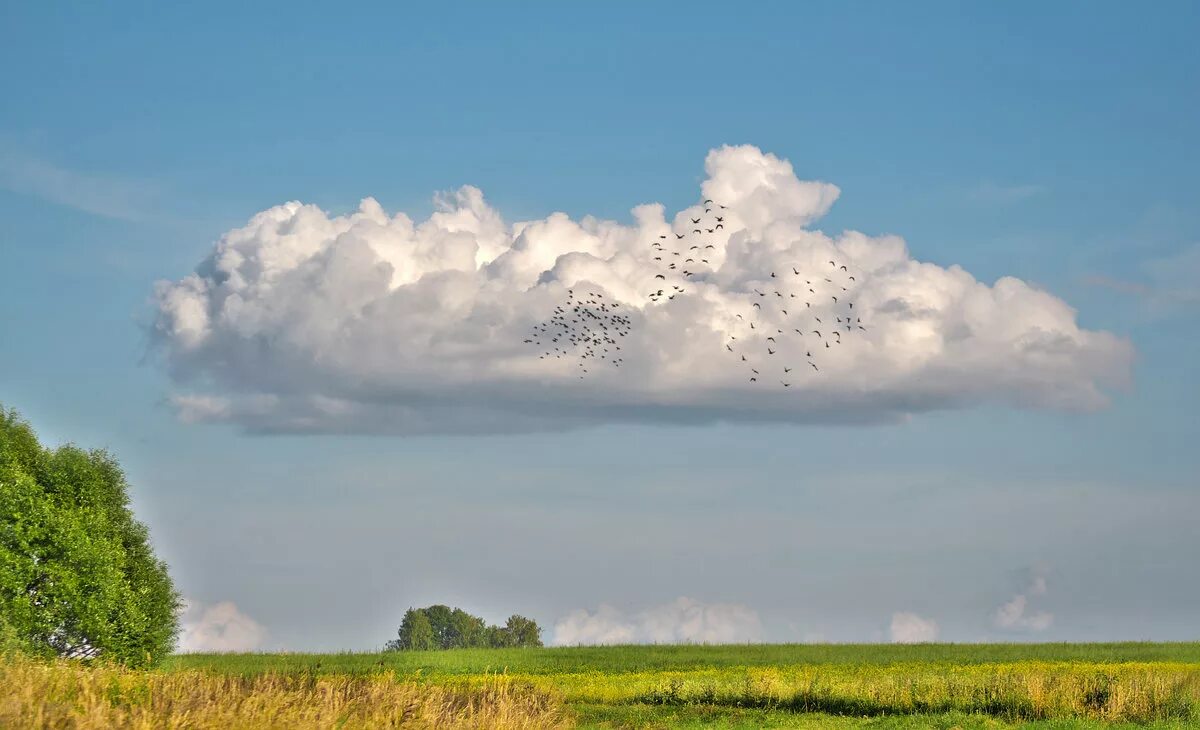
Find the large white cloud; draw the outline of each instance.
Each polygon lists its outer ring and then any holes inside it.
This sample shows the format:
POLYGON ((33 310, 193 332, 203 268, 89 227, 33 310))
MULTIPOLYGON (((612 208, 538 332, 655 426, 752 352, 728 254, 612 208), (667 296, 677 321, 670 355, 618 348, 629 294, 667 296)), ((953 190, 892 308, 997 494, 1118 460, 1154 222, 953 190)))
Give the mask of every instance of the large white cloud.
POLYGON ((565 646, 652 643, 663 644, 696 643, 722 644, 761 641, 763 628, 757 612, 741 604, 706 604, 681 596, 675 601, 632 614, 627 614, 611 606, 602 604, 594 611, 578 609, 559 619, 554 625, 553 644, 565 646))
MULTIPOLYGON (((1018 279, 1005 277, 988 286, 957 266, 946 268, 914 260, 901 238, 848 231, 832 236, 810 227, 839 197, 835 185, 800 181, 787 161, 745 145, 710 151, 701 195, 726 206, 723 227, 709 236, 711 265, 687 280, 687 291, 672 300, 646 298, 657 287, 651 242, 689 231, 704 209, 700 203, 667 218, 661 204, 637 206, 629 224, 557 213, 540 220, 507 223, 472 186, 436 199, 437 211, 423 222, 387 213, 370 197, 349 215, 332 216, 314 206, 291 202, 262 212, 222 237, 192 275, 156 286, 155 338, 178 388, 171 398, 184 420, 233 422, 255 431, 510 432, 620 420, 699 421, 716 419, 809 422, 889 421, 915 412, 987 402, 1054 408, 1089 409, 1107 404, 1106 389, 1127 383, 1132 355, 1130 344, 1108 333, 1081 329, 1067 303, 1018 279), (771 371, 756 383, 724 344, 753 334, 744 329, 755 291, 779 289, 769 272, 824 272, 830 259, 847 266, 846 295, 868 330, 848 333, 842 346, 820 352, 821 372, 809 370, 803 355, 812 341, 796 338, 773 359, 755 355, 771 371), (542 358, 522 339, 568 297, 569 289, 601 293, 630 319, 631 331, 622 341, 623 368, 593 367, 585 380, 570 359, 542 358), (781 387, 783 357, 797 369, 781 387)), ((760 325, 790 330, 796 316, 765 309, 760 325)), ((820 291, 820 301, 803 316, 835 315, 820 291)))

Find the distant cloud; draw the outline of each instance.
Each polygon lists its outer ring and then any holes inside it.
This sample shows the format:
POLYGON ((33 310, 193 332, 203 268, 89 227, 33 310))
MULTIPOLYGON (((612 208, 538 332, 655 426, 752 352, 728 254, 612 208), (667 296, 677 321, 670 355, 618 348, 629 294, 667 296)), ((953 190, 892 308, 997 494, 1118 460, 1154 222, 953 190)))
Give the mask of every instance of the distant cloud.
POLYGON ((594 611, 578 609, 559 619, 554 626, 553 643, 562 646, 648 643, 741 643, 761 641, 763 628, 756 611, 740 604, 704 604, 682 596, 673 602, 628 615, 611 606, 602 604, 594 611))
POLYGON ((112 176, 92 174, 62 167, 45 160, 10 150, 0 149, 0 188, 27 195, 95 215, 119 220, 138 221, 153 217, 154 204, 159 192, 148 184, 112 176))
POLYGON ((992 623, 998 628, 1011 631, 1024 631, 1039 632, 1050 628, 1054 621, 1054 615, 1046 611, 1035 611, 1030 609, 1031 599, 1045 595, 1047 591, 1047 580, 1042 569, 1035 569, 1031 574, 1025 588, 995 610, 992 623))
POLYGON ((936 621, 922 617, 914 613, 908 612, 899 612, 892 615, 889 630, 890 641, 894 643, 926 643, 936 641, 939 635, 939 627, 936 621))
POLYGON ((181 629, 178 652, 227 652, 250 651, 262 648, 267 633, 262 626, 239 610, 235 603, 227 601, 206 606, 188 601, 180 617, 181 629))
POLYGON ((1104 275, 1090 274, 1082 278, 1085 285, 1108 289, 1122 294, 1135 295, 1146 295, 1150 293, 1150 287, 1146 284, 1118 279, 1104 275))
POLYGON ((1015 203, 1045 194, 1048 190, 1044 185, 1034 184, 1001 185, 990 181, 985 181, 968 191, 969 198, 979 203, 992 204, 1006 204, 1015 203))
POLYGON ((1150 260, 1143 267, 1149 277, 1151 305, 1162 312, 1173 312, 1200 304, 1200 242, 1186 247, 1174 254, 1150 260))
MULTIPOLYGON (((649 302, 654 273, 649 242, 690 228, 703 206, 693 205, 669 217, 661 204, 635 206, 632 224, 554 213, 540 220, 508 222, 470 185, 436 199, 436 212, 423 222, 387 212, 369 197, 350 215, 332 216, 314 206, 292 201, 257 214, 243 227, 227 232, 191 276, 156 285, 154 340, 177 387, 172 397, 183 420, 234 423, 255 432, 485 433, 559 429, 609 422, 782 421, 800 423, 873 423, 898 421, 913 413, 992 402, 1039 408, 1094 409, 1108 404, 1108 390, 1128 384, 1132 345, 1110 333, 1081 328, 1067 303, 1014 277, 983 284, 958 266, 942 267, 913 259, 903 239, 849 231, 832 236, 809 227, 831 208, 841 191, 829 183, 799 180, 789 162, 749 146, 716 148, 707 155, 700 196, 726 204, 724 227, 710 235, 712 270, 690 279, 689 291, 676 301, 649 302), (792 267, 821 286, 829 260, 844 262, 855 279, 842 293, 866 328, 830 350, 811 333, 781 340, 778 359, 801 369, 785 394, 774 376, 752 384, 724 346, 732 336, 762 345, 765 330, 818 326, 808 316, 834 322, 833 303, 822 295, 802 316, 773 305, 761 310, 760 330, 747 329, 754 290, 775 292, 801 280, 792 267), (602 365, 581 381, 573 359, 543 358, 522 340, 574 289, 596 292, 621 305, 633 328, 622 341, 623 368, 602 365), (820 347, 821 373, 807 370, 806 352, 820 347)), ((750 355, 766 359, 764 346, 750 355)))
POLYGON ((1167 317, 1191 310, 1200 303, 1200 242, 1186 247, 1170 255, 1150 259, 1141 264, 1138 271, 1129 279, 1095 274, 1084 276, 1084 284, 1104 288, 1127 295, 1139 297, 1147 313, 1156 317, 1167 317))

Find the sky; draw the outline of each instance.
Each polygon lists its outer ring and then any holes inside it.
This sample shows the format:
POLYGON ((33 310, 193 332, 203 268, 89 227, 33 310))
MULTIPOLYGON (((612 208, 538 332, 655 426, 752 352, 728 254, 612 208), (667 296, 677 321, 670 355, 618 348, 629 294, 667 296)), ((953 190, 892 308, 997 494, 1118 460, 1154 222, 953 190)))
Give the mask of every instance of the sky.
POLYGON ((1200 392, 1200 182, 1197 6, 1164 1, 1145 8, 1120 3, 882 4, 526 4, 329 9, 314 4, 68 7, 5 4, 0 22, 0 404, 20 410, 46 442, 109 448, 127 469, 134 505, 187 601, 183 650, 373 650, 392 637, 406 607, 448 602, 498 622, 514 612, 538 619, 548 642, 1195 640, 1199 606, 1200 392), (826 255, 846 264, 868 329, 788 390, 758 388, 722 349, 754 290, 773 285, 767 271, 826 266, 826 255), (587 379, 526 349, 521 339, 577 286, 624 303, 634 322, 623 370, 595 367, 587 379), (721 263, 671 306, 645 301, 649 242, 701 214, 708 197, 728 206, 729 230, 714 235, 721 263))

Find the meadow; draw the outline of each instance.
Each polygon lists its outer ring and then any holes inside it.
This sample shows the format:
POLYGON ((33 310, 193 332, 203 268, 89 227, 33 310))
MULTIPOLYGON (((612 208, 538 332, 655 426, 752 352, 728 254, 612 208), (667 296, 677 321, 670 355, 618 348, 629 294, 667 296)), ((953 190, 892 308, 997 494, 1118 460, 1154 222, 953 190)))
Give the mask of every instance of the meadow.
MULTIPOLYGON (((174 656, 155 671, 18 666, 20 685, 45 672, 58 721, 41 725, 12 723, 13 694, 0 705, 0 727, 380 727, 401 724, 417 727, 597 727, 1019 728, 1200 727, 1200 644, 1115 644, 635 646, 537 649, 324 654, 195 654, 174 656), (71 724, 63 719, 81 702, 108 722, 71 724), (71 687, 92 683, 86 692, 71 687)), ((37 692, 25 692, 22 713, 37 703, 37 692)), ((13 685, 14 676, 0 676, 0 685, 13 685)))

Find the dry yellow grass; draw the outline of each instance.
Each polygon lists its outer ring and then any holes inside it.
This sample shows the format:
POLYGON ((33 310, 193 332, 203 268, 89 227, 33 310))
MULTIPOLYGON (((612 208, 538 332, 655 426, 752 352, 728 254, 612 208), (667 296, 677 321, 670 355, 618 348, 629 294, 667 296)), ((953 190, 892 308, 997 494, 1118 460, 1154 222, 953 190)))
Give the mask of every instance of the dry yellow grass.
POLYGON ((12 659, 0 662, 0 728, 18 730, 27 728, 87 730, 172 728, 197 730, 286 728, 293 729, 340 728, 489 728, 506 729, 570 727, 570 716, 549 693, 499 677, 471 685, 436 685, 397 680, 390 674, 366 677, 262 675, 246 678, 195 671, 151 672, 69 663, 12 659))

